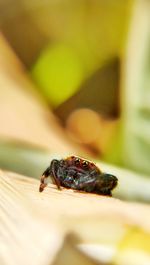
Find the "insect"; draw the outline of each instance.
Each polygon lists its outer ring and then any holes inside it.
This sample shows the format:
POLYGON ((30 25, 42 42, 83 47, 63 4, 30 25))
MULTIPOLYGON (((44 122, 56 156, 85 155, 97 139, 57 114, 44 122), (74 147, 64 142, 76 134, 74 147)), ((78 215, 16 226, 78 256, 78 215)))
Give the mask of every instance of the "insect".
POLYGON ((104 173, 93 163, 78 157, 75 156, 71 156, 64 159, 59 160, 55 159, 52 160, 49 167, 44 171, 41 177, 39 191, 42 192, 47 185, 46 180, 49 177, 53 178, 52 179, 53 183, 55 183, 58 189, 61 189, 61 186, 72 189, 77 190, 98 194, 107 195, 112 196, 111 191, 116 187, 118 180, 116 176, 106 173, 104 173))

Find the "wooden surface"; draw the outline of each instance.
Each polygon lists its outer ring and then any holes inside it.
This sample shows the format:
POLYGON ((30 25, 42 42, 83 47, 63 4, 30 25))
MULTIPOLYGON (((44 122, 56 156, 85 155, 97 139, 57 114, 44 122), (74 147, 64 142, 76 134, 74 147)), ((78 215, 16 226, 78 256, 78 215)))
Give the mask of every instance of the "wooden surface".
POLYGON ((81 193, 70 190, 64 189, 60 191, 56 189, 55 185, 50 184, 43 193, 38 193, 39 181, 9 172, 0 171, 0 226, 0 264, 8 265, 33 264, 31 265, 51 264, 64 239, 64 236, 73 232, 79 239, 79 243, 104 243, 112 245, 117 245, 126 232, 129 227, 137 227, 149 233, 150 233, 150 206, 142 204, 124 202, 114 198, 107 197, 85 193, 81 193))

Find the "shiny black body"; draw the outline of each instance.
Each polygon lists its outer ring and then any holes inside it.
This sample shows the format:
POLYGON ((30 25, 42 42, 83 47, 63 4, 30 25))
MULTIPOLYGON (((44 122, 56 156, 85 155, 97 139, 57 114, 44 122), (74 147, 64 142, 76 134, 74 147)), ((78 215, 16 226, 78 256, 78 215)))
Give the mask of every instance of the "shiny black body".
POLYGON ((52 177, 53 182, 57 185, 58 189, 60 189, 62 185, 64 187, 82 191, 99 194, 112 196, 111 195, 111 191, 116 187, 118 179, 114 176, 113 175, 101 172, 100 170, 95 164, 77 157, 73 156, 72 156, 65 159, 57 160, 56 159, 52 160, 50 165, 44 172, 41 178, 41 184, 39 190, 41 192, 42 192, 46 185, 45 181, 48 176, 52 177))

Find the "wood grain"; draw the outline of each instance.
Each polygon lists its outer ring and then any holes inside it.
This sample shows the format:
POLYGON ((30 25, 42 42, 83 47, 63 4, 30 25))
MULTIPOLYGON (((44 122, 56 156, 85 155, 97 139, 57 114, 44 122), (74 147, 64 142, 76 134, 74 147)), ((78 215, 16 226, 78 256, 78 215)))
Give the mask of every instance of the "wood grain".
POLYGON ((40 181, 13 173, 0 171, 0 187, 1 191, 0 196, 0 258, 1 264, 8 265, 33 264, 51 264, 64 239, 64 235, 72 232, 77 235, 79 239, 79 243, 104 243, 117 245, 126 232, 129 227, 139 227, 150 234, 150 206, 137 203, 130 203, 118 200, 118 199, 85 193, 81 193, 65 189, 58 191, 54 185, 50 183, 43 193, 39 193, 38 189, 40 181))

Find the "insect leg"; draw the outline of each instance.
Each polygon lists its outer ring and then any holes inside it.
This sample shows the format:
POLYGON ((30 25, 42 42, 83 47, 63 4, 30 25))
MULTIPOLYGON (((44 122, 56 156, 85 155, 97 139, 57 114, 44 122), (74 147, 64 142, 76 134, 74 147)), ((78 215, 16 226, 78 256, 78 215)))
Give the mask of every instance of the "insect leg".
POLYGON ((48 178, 50 174, 50 167, 48 167, 43 173, 40 179, 40 184, 39 191, 42 192, 47 185, 46 180, 46 178, 48 178))
POLYGON ((60 182, 56 174, 56 172, 58 165, 59 161, 55 159, 53 159, 50 165, 50 174, 54 182, 59 190, 61 189, 60 187, 60 185, 61 187, 60 182))
POLYGON ((60 188, 60 183, 57 177, 55 172, 56 172, 58 164, 59 161, 54 159, 55 160, 52 160, 50 165, 43 173, 40 180, 41 184, 40 183, 39 191, 42 192, 47 185, 46 180, 47 178, 51 176, 53 181, 56 185, 59 190, 60 188))

